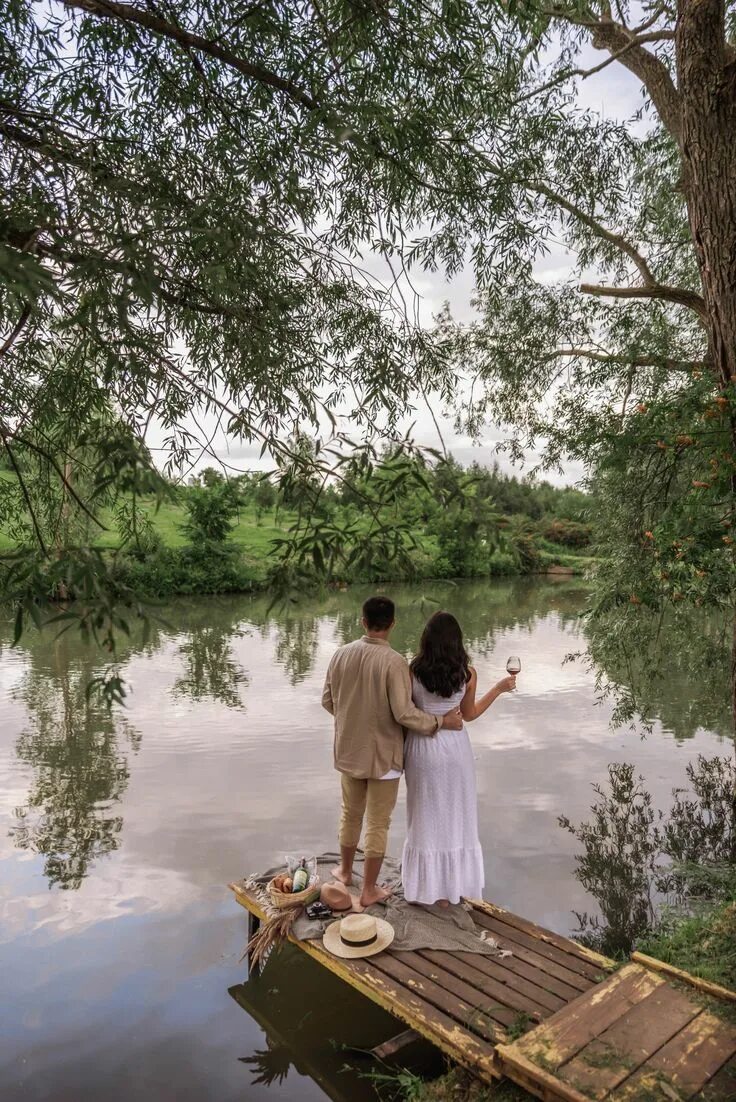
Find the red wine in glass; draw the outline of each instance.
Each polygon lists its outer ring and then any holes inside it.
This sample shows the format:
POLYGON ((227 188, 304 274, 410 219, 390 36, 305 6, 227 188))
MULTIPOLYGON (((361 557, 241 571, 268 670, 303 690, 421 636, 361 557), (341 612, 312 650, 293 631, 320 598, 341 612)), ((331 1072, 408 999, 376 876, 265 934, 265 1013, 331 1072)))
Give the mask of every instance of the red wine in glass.
POLYGON ((506 669, 509 674, 516 675, 521 671, 521 661, 519 656, 512 656, 507 659, 506 669))

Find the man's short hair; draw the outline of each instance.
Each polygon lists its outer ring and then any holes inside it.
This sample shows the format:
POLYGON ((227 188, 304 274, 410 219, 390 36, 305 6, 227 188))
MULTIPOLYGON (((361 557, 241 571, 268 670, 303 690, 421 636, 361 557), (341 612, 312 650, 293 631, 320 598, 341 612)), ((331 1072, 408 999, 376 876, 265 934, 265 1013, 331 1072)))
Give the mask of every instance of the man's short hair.
POLYGON ((377 596, 367 599, 364 603, 362 609, 363 617, 369 630, 378 631, 384 631, 391 627, 395 619, 395 606, 393 601, 386 597, 377 596))

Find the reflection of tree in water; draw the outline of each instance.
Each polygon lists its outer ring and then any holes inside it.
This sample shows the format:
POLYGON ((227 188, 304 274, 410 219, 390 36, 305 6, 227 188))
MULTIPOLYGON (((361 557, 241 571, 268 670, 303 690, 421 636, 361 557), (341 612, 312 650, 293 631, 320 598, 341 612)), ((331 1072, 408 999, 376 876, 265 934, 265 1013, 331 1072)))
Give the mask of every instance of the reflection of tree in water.
POLYGON ((558 615, 563 625, 576 622, 587 591, 578 581, 540 583, 539 579, 515 578, 508 579, 465 581, 458 585, 448 582, 425 582, 421 588, 398 585, 352 587, 345 591, 331 590, 319 596, 310 595, 303 605, 272 606, 266 598, 257 599, 251 605, 249 616, 265 641, 272 626, 276 628, 276 660, 285 667, 293 683, 303 680, 313 669, 318 647, 320 621, 333 620, 336 646, 351 641, 361 634, 361 605, 373 592, 386 592, 397 604, 397 626, 392 636, 392 646, 408 656, 415 653, 423 627, 429 617, 440 608, 450 610, 459 618, 468 646, 476 656, 488 653, 499 631, 522 627, 531 634, 539 621, 551 613, 558 615))
POLYGON ((263 1085, 270 1086, 275 1083, 281 1083, 287 1076, 291 1066, 291 1056, 288 1047, 267 1033, 266 1036, 267 1048, 255 1051, 251 1056, 238 1058, 240 1062, 250 1067, 254 1073, 250 1085, 263 1085))
POLYGON ((112 810, 124 792, 129 776, 126 756, 119 750, 119 736, 123 732, 135 751, 140 735, 105 706, 87 698, 87 687, 95 672, 89 660, 71 665, 68 646, 64 640, 50 644, 51 666, 31 666, 18 693, 28 709, 30 723, 16 743, 17 757, 36 773, 26 804, 15 811, 17 822, 10 832, 19 848, 42 854, 48 883, 66 889, 77 889, 96 859, 118 848, 123 819, 112 810))
POLYGON ((699 757, 687 764, 687 787, 673 790, 669 811, 657 810, 641 776, 637 776, 632 764, 615 763, 608 766, 608 786, 594 785, 596 799, 591 807, 592 819, 575 826, 563 815, 558 822, 580 842, 582 849, 575 859, 575 877, 596 902, 600 914, 576 913, 582 941, 610 955, 629 954, 637 940, 657 924, 665 897, 685 910, 696 900, 718 897, 721 883, 731 899, 736 865, 736 827, 734 801, 736 770, 732 757, 699 757))
POLYGON ((236 628, 223 628, 218 625, 213 627, 199 626, 191 634, 186 642, 180 646, 179 651, 185 662, 185 674, 176 681, 172 691, 174 695, 185 696, 197 701, 212 699, 231 708, 244 708, 240 693, 241 686, 248 685, 248 678, 245 672, 232 656, 231 641, 235 638, 243 638, 247 633, 236 628))
POLYGON ((587 624, 586 633, 590 657, 601 687, 613 697, 615 703, 614 722, 621 723, 643 721, 648 725, 657 719, 680 740, 692 738, 699 728, 711 730, 727 739, 732 735, 728 683, 731 614, 720 615, 689 609, 663 615, 623 605, 587 624))
POLYGON ((318 619, 313 615, 306 615, 298 619, 285 619, 277 621, 277 632, 275 656, 276 662, 284 667, 292 684, 300 683, 311 671, 314 665, 318 642, 318 619))

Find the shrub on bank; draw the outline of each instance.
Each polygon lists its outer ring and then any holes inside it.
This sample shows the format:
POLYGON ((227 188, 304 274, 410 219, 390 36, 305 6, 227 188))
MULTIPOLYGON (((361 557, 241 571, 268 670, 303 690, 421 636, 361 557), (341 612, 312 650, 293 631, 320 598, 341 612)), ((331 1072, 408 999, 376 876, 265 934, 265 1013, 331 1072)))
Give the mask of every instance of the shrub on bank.
POLYGON ((572 520, 557 518, 553 518, 548 520, 541 525, 541 534, 548 541, 568 548, 581 549, 589 546, 592 539, 592 526, 572 520))
POLYGON ((161 548, 151 554, 137 556, 121 554, 116 561, 114 576, 123 585, 142 595, 157 597, 235 592, 251 592, 263 587, 265 575, 263 569, 247 559, 235 544, 224 547, 209 547, 161 548))

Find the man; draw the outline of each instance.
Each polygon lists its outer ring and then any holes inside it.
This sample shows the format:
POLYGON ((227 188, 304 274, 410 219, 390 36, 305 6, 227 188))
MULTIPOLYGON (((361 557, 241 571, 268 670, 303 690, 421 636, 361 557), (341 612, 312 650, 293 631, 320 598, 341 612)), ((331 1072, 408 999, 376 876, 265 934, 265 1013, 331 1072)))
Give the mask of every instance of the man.
POLYGON ((365 816, 366 824, 364 843, 365 858, 363 886, 360 902, 364 907, 385 900, 391 892, 377 883, 385 852, 387 837, 403 767, 404 727, 432 738, 441 727, 459 731, 464 723, 459 708, 443 716, 430 715, 416 708, 412 701, 410 671, 405 659, 390 647, 388 637, 395 623, 395 605, 387 597, 372 597, 365 602, 362 609, 363 637, 338 649, 329 665, 322 697, 322 706, 335 717, 334 767, 342 774, 342 810, 339 835, 341 863, 333 874, 346 885, 351 885, 353 864, 365 816))

